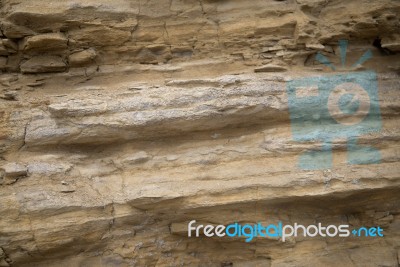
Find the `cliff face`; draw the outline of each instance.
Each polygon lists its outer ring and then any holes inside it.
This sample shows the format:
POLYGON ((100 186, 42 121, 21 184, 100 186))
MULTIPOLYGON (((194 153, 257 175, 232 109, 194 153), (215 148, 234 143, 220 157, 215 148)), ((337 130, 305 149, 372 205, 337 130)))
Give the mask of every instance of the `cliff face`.
MULTIPOLYGON (((0 0, 0 266, 400 266, 400 148, 399 144, 400 82, 400 1, 391 0, 369 1, 313 0, 262 1, 226 0, 90 0, 84 1, 0 0), (358 144, 371 146, 379 150, 379 160, 367 165, 348 164, 349 153, 359 162, 370 150, 361 150, 352 155, 346 140, 347 134, 333 138, 331 166, 306 170, 301 165, 301 153, 321 149, 329 130, 324 123, 330 120, 314 112, 320 126, 304 124, 301 129, 316 136, 303 142, 297 141, 293 121, 312 110, 305 102, 294 107, 298 113, 293 114, 288 88, 292 81, 312 77, 329 77, 361 73, 365 70, 375 71, 377 79, 361 81, 379 93, 371 105, 379 108, 370 120, 381 125, 363 135, 356 131, 358 144), (276 238, 256 238, 247 244, 243 238, 187 237, 187 224, 191 219, 203 224, 257 223, 348 224, 354 227, 380 226, 384 231, 384 237, 293 237, 285 242, 276 238), (348 39, 346 64, 341 68, 341 50, 338 41, 348 39), (372 58, 349 69, 369 48, 372 58), (318 53, 335 65, 335 70, 319 62, 318 53)), ((308 165, 321 165, 322 157, 310 157, 308 165)), ((322 101, 314 109, 327 104, 322 101)))

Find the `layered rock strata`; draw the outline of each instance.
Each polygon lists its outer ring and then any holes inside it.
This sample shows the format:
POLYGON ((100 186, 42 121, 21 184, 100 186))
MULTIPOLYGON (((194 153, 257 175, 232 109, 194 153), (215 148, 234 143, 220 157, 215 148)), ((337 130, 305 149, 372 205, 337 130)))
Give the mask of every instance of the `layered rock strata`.
POLYGON ((399 89, 400 5, 399 1, 321 1, 317 0, 277 1, 182 1, 178 0, 158 1, 99 0, 95 1, 2 0, 0 7, 0 266, 399 266, 400 250, 400 159, 399 133, 400 93, 399 89), (322 141, 295 142, 292 131, 287 90, 288 82, 305 77, 317 77, 360 72, 366 70, 376 71, 382 129, 359 137, 359 144, 372 146, 380 150, 380 164, 352 165, 347 163, 348 147, 345 139, 333 140, 333 167, 319 170, 302 170, 298 165, 300 153, 321 149, 322 141), (257 238, 247 244, 243 238, 188 238, 187 223, 192 220, 205 224, 256 223, 346 224, 353 226, 381 226, 385 237, 314 238, 299 236, 283 242, 276 238, 257 238), (339 39, 349 40, 345 67, 341 67, 339 39), (321 53, 337 67, 335 71, 315 60, 317 53, 321 53), (374 58, 349 69, 369 48, 374 58))

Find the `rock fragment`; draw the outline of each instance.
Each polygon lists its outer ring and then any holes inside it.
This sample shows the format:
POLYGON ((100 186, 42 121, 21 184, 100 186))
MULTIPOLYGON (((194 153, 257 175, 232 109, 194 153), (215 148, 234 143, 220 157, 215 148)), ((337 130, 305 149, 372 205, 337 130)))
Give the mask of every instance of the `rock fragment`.
POLYGON ((63 61, 61 57, 53 56, 37 56, 32 58, 25 62, 20 66, 22 73, 37 73, 58 72, 62 72, 66 70, 67 66, 65 62, 63 61))
POLYGON ((287 71, 287 68, 282 66, 271 64, 266 64, 268 65, 264 65, 253 70, 257 73, 260 72, 282 72, 287 71))
POLYGON ((5 70, 7 67, 7 57, 0 56, 0 70, 5 70))
POLYGON ((2 97, 3 99, 8 100, 16 100, 17 96, 17 91, 13 90, 9 91, 6 91, 2 97))
POLYGON ((19 178, 27 176, 27 167, 21 164, 13 162, 10 162, 0 167, 0 184, 7 184, 5 185, 11 184, 16 182, 19 178))
POLYGON ((1 23, 1 29, 4 35, 9 38, 14 39, 22 38, 26 36, 30 36, 35 34, 35 32, 28 28, 23 26, 17 25, 13 23, 6 21, 5 21, 1 23))
POLYGON ((68 61, 69 61, 69 65, 73 67, 79 66, 83 66, 92 63, 93 61, 96 57, 96 51, 93 49, 89 49, 74 53, 70 55, 68 61))
POLYGON ((51 52, 62 51, 66 49, 68 41, 66 37, 62 34, 58 33, 49 33, 47 34, 42 34, 29 37, 26 37, 24 41, 22 42, 21 47, 25 52, 51 52))
POLYGON ((400 35, 396 35, 388 38, 383 38, 382 41, 382 48, 385 48, 391 51, 392 52, 400 52, 400 35))
POLYGON ((307 48, 315 50, 324 50, 325 48, 325 46, 321 44, 317 43, 307 43, 306 45, 306 49, 307 48))

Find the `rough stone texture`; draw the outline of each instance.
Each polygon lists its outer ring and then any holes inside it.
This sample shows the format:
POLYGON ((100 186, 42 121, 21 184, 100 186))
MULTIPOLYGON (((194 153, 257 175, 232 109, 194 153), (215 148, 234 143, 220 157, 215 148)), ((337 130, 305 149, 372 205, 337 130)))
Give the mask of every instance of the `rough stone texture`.
POLYGON ((45 34, 41 34, 25 38, 21 43, 21 50, 27 53, 51 52, 63 51, 67 48, 67 44, 68 40, 62 34, 49 33, 45 34))
POLYGON ((0 56, 0 70, 4 70, 6 69, 7 61, 7 57, 4 57, 0 56))
POLYGON ((0 168, 1 178, 0 184, 11 184, 17 181, 18 178, 23 177, 27 175, 27 170, 26 166, 21 165, 14 162, 12 163, 8 163, 4 165, 0 168))
POLYGON ((240 0, 213 1, 197 0, 136 0, 36 1, 1 0, 0 8, 0 266, 376 266, 399 266, 400 248, 400 145, 400 108, 399 1, 381 0, 377 1, 263 0, 248 1, 240 0), (374 58, 358 66, 357 70, 376 70, 378 78, 382 131, 361 136, 360 144, 369 144, 379 149, 382 155, 382 163, 370 165, 347 165, 345 140, 334 140, 333 168, 306 172, 297 167, 300 152, 321 148, 319 142, 295 142, 291 133, 286 88, 287 82, 296 78, 343 73, 350 70, 340 68, 339 39, 349 39, 347 67, 356 62, 366 50, 371 49, 374 58), (385 238, 292 238, 287 243, 276 239, 258 238, 247 244, 243 239, 187 238, 186 227, 191 220, 214 225, 238 222, 264 222, 344 224, 384 227, 385 238), (336 72, 315 60, 318 51, 339 67, 336 72))
POLYGON ((21 64, 21 72, 24 73, 36 73, 57 72, 62 72, 66 69, 66 65, 63 61, 61 57, 53 56, 36 56, 21 64))
POLYGON ((93 63, 93 61, 96 57, 96 52, 93 50, 95 49, 89 49, 74 53, 70 55, 68 61, 70 66, 82 66, 87 65, 91 63, 93 63))

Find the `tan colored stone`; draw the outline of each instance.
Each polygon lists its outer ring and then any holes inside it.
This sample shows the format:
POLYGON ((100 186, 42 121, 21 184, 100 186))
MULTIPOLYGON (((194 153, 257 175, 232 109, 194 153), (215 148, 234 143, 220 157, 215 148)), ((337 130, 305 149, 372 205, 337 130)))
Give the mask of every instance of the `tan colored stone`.
POLYGON ((65 71, 67 66, 61 57, 53 56, 36 56, 21 64, 20 69, 21 67, 21 72, 26 73, 40 73, 57 72, 61 72, 65 71))
POLYGON ((17 177, 26 176, 27 174, 27 167, 17 163, 7 163, 0 168, 3 170, 4 170, 6 176, 9 177, 17 177))
POLYGON ((30 36, 35 34, 35 32, 28 28, 24 26, 17 25, 13 23, 7 21, 3 21, 0 25, 1 25, 1 29, 4 35, 8 38, 14 39, 17 38, 22 38, 26 36, 30 36))
POLYGON ((400 35, 395 35, 388 38, 383 38, 382 41, 382 48, 384 48, 388 49, 393 52, 400 52, 400 35))
POLYGON ((19 178, 27 176, 28 172, 27 171, 27 167, 21 164, 16 163, 14 162, 10 162, 0 167, 0 184, 4 184, 7 185, 15 183, 19 178))
POLYGON ((96 57, 96 53, 94 49, 88 49, 82 51, 71 54, 68 59, 69 65, 72 67, 79 66, 83 66, 88 64, 93 63, 93 61, 96 57))
POLYGON ((7 49, 6 48, 3 44, 1 38, 0 40, 0 56, 7 56, 9 54, 7 49))
POLYGON ((257 72, 280 72, 287 71, 287 68, 279 65, 272 64, 268 64, 263 66, 255 68, 254 71, 257 72))
POLYGON ((72 29, 69 33, 69 37, 78 43, 85 45, 94 46, 111 46, 116 45, 114 46, 120 45, 127 41, 131 38, 131 32, 127 30, 122 30, 101 25, 94 26, 90 26, 84 27, 80 29, 72 29))
MULTIPOLYGON (((400 118, 399 57, 396 51, 400 2, 387 0, 367 1, 335 1, 313 0, 280 1, 264 0, 243 1, 121 0, 49 1, 0 0, 1 39, 0 82, 0 265, 28 267, 77 266, 158 266, 216 266, 397 266, 399 259, 400 118), (287 85, 290 80, 322 76, 335 79, 340 75, 360 75, 363 68, 377 73, 382 130, 357 137, 358 145, 378 148, 381 158, 380 164, 348 164, 348 143, 345 137, 331 140, 333 153, 331 167, 321 170, 301 170, 298 165, 301 152, 321 150, 325 130, 325 116, 313 114, 320 125, 302 127, 319 137, 306 143, 294 140, 288 105, 287 85), (193 220, 198 224, 227 225, 234 223, 333 224, 349 224, 351 229, 366 226, 379 226, 383 228, 384 237, 306 237, 301 234, 285 239, 259 236, 247 243, 244 237, 206 237, 202 230, 199 237, 188 237, 187 224, 193 220), (341 66, 338 39, 349 39, 345 66, 341 66), (336 72, 315 60, 317 52, 323 53, 336 67, 336 72), (349 70, 368 49, 374 57, 356 68, 349 70), (382 48, 372 46, 378 35, 381 39, 382 48)), ((298 115, 314 111, 304 100, 298 115)), ((297 97, 308 96, 303 89, 297 97)), ((330 115, 337 116, 340 111, 334 110, 330 115)))
POLYGON ((63 34, 57 33, 49 33, 47 34, 42 34, 29 37, 25 38, 21 45, 22 49, 26 52, 35 52, 33 53, 45 52, 52 53, 61 52, 67 49, 67 44, 68 40, 63 34))
POLYGON ((7 65, 7 57, 4 57, 0 56, 0 70, 5 70, 7 65))
POLYGON ((320 44, 308 43, 306 44, 306 48, 309 48, 315 50, 324 50, 325 48, 326 47, 320 44))

